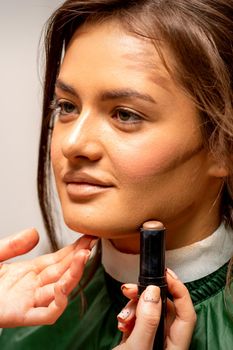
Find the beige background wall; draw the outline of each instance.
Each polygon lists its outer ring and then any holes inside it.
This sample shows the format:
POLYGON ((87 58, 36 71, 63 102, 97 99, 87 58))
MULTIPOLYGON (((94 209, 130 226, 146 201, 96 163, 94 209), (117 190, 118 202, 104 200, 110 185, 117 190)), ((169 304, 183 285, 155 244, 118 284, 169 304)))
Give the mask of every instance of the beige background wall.
POLYGON ((33 253, 37 254, 46 251, 48 248, 37 201, 36 183, 37 151, 38 147, 41 107, 41 95, 42 97, 40 78, 38 71, 39 66, 38 59, 39 53, 38 46, 42 28, 46 20, 55 8, 64 1, 58 0, 0 0, 0 41, 1 45, 0 54, 0 177, 0 238, 6 235, 28 227, 36 227, 40 233, 41 239, 38 250, 33 253))

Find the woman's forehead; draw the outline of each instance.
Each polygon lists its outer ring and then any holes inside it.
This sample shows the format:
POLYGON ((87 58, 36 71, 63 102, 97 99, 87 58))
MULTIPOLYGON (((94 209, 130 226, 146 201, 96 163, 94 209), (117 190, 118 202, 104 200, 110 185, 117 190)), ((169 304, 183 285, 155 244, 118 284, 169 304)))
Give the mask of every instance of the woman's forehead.
POLYGON ((155 48, 153 40, 128 31, 124 27, 114 20, 101 23, 88 23, 81 26, 74 33, 70 41, 66 51, 70 49, 69 48, 75 41, 77 44, 77 48, 83 43, 85 43, 86 47, 90 47, 94 50, 99 50, 102 48, 108 52, 114 52, 114 55, 118 53, 122 59, 128 60, 130 64, 135 64, 135 68, 140 69, 161 69, 161 59, 156 48, 157 46, 165 56, 170 56, 170 54, 161 40, 158 45, 158 40, 155 48))
POLYGON ((152 40, 128 32, 114 20, 102 23, 89 23, 82 26, 76 30, 67 48, 64 58, 62 70, 71 63, 70 57, 75 58, 77 65, 84 63, 83 69, 88 69, 88 62, 95 62, 97 70, 104 66, 106 70, 117 67, 126 73, 130 71, 134 74, 143 74, 164 88, 168 89, 172 79, 170 75, 170 71, 165 67, 164 60, 169 67, 172 67, 172 56, 169 51, 165 46, 155 46, 152 40), (161 59, 161 54, 164 58, 161 59))

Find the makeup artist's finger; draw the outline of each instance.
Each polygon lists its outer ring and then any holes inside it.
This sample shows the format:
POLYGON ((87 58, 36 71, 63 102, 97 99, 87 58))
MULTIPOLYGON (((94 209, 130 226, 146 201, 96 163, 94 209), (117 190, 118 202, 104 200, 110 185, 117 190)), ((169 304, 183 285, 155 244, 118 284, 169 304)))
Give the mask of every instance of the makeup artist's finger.
MULTIPOLYGON (((60 286, 64 294, 67 296, 69 295, 79 282, 82 276, 86 262, 87 262, 90 255, 90 250, 82 249, 75 254, 72 262, 70 266, 60 278, 57 282, 60 286)), ((54 283, 51 283, 37 289, 35 295, 35 307, 44 306, 48 306, 50 302, 54 299, 54 283)))
POLYGON ((24 326, 49 325, 54 324, 56 321, 61 315, 65 309, 67 305, 68 301, 67 297, 62 291, 62 286, 58 284, 57 283, 54 287, 55 291, 54 292, 55 297, 53 301, 50 303, 48 307, 39 307, 30 309, 26 314, 24 320, 24 326))
POLYGON ((196 317, 195 315, 196 315, 188 289, 186 287, 174 274, 170 269, 167 269, 167 277, 168 289, 170 293, 173 297, 173 301, 176 309, 176 313, 177 317, 184 321, 195 321, 196 317))
POLYGON ((174 304, 169 298, 167 298, 166 309, 167 309, 166 312, 166 328, 169 329, 170 329, 171 326, 175 320, 176 316, 176 312, 174 304))
POLYGON ((0 240, 0 261, 3 261, 26 253, 32 250, 37 244, 39 240, 39 236, 37 231, 33 228, 29 229, 27 229, 13 235, 11 235, 7 237, 0 240))
POLYGON ((46 285, 55 282, 57 282, 59 279, 71 265, 74 255, 74 251, 71 251, 70 253, 57 263, 49 265, 38 275, 40 282, 40 286, 46 285))
POLYGON ((33 263, 34 267, 34 271, 38 274, 42 272, 50 266, 57 264, 67 258, 68 255, 71 254, 70 257, 74 253, 76 245, 76 242, 75 242, 61 249, 54 253, 51 253, 40 256, 36 258, 31 261, 33 263))
POLYGON ((136 284, 129 283, 127 284, 123 284, 121 287, 122 292, 127 298, 132 299, 137 299, 138 295, 138 288, 136 284))
POLYGON ((49 266, 58 263, 67 257, 68 253, 75 252, 82 249, 88 249, 92 247, 92 245, 96 243, 96 237, 87 235, 81 237, 73 243, 61 249, 54 253, 47 254, 43 256, 36 258, 33 262, 38 273, 42 271, 48 267, 49 266))
POLYGON ((36 289, 35 296, 34 307, 45 307, 49 305, 54 299, 54 283, 52 283, 36 289))
POLYGON ((136 314, 136 310, 137 302, 134 300, 130 300, 117 316, 118 324, 118 329, 123 332, 127 332, 131 331, 135 321, 136 314))
MULTIPOLYGON (((41 271, 40 276, 41 286, 51 283, 56 282, 65 272, 70 266, 74 258, 74 256, 84 249, 88 250, 92 248, 96 243, 97 242, 96 238, 92 239, 94 238, 90 236, 84 236, 79 239, 75 248, 76 249, 71 249, 71 251, 56 263, 48 266, 43 270, 41 271)), ((75 272, 74 266, 72 269, 75 272)))
POLYGON ((89 235, 83 235, 83 236, 79 238, 76 242, 76 251, 83 249, 92 249, 95 244, 97 243, 98 239, 97 237, 89 235))
POLYGON ((64 274, 61 278, 59 282, 62 286, 63 293, 66 295, 69 295, 79 282, 82 276, 84 269, 85 265, 87 262, 89 258, 91 253, 89 249, 83 249, 79 251, 74 255, 72 263, 70 267, 64 274))
MULTIPOLYGON (((127 332, 127 331, 122 334, 122 338, 120 344, 120 345, 125 343, 129 337, 131 333, 131 331, 127 332)), ((116 348, 112 349, 114 350, 118 349, 116 348)), ((122 349, 124 349, 123 347, 122 349)))
POLYGON ((167 274, 168 289, 170 293, 173 297, 173 302, 175 310, 175 318, 171 326, 168 336, 167 341, 167 346, 169 350, 169 346, 173 349, 185 350, 189 348, 192 336, 196 321, 196 314, 188 290, 180 280, 176 277, 172 271, 168 269, 167 274), (182 333, 182 337, 180 336, 182 333))
POLYGON ((124 323, 118 322, 118 328, 122 333, 123 337, 122 335, 122 341, 124 338, 124 341, 129 337, 134 327, 135 323, 135 318, 133 319, 127 323, 124 323))
POLYGON ((136 311, 136 319, 134 328, 127 340, 127 344, 129 344, 132 349, 151 349, 158 325, 160 320, 161 310, 161 304, 160 291, 159 287, 153 286, 148 286, 139 299, 136 311))

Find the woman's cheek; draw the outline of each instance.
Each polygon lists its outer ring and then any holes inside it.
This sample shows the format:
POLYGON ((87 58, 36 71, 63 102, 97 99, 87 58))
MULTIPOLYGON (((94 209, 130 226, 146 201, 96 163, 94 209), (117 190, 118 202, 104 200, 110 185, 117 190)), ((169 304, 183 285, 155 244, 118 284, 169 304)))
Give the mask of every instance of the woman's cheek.
POLYGON ((52 139, 50 150, 51 163, 52 167, 55 177, 57 184, 58 184, 59 177, 62 171, 62 158, 63 160, 62 153, 61 148, 60 148, 58 143, 54 142, 56 141, 52 139))
POLYGON ((136 149, 132 152, 123 151, 119 151, 118 155, 114 159, 113 164, 114 162, 116 172, 121 174, 121 176, 128 178, 133 182, 140 182, 141 180, 146 181, 146 178, 150 178, 151 176, 155 176, 167 172, 167 170, 171 168, 171 164, 175 161, 174 160, 177 156, 178 152, 177 148, 173 146, 165 147, 167 146, 159 147, 153 146, 155 147, 147 146, 142 148, 136 149), (124 153, 128 155, 127 157, 123 157, 124 153))

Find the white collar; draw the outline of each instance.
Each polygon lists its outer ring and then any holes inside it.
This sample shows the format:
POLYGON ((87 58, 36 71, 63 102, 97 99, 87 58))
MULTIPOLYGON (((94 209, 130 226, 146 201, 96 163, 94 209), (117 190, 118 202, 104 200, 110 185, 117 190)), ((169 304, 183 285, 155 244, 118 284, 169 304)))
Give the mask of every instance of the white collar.
MULTIPOLYGON (((231 229, 226 229, 223 222, 213 234, 202 240, 188 246, 172 250, 166 251, 166 266, 173 270, 183 282, 188 282, 196 280, 205 276, 215 271, 227 262, 233 255, 233 233, 231 229)), ((139 271, 139 255, 122 253, 115 248, 110 241, 106 239, 102 239, 102 263, 107 273, 109 274, 115 279, 123 283, 137 283, 139 271)))

